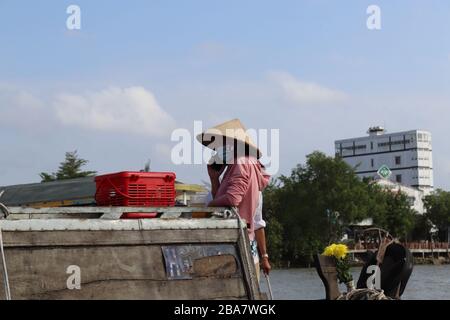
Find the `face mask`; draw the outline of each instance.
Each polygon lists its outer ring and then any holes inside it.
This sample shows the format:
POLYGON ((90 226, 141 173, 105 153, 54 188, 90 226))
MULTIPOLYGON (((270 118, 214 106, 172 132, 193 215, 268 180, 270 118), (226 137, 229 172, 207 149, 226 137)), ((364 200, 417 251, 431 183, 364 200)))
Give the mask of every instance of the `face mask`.
POLYGON ((216 150, 216 156, 223 162, 221 163, 227 164, 227 160, 229 163, 233 159, 234 153, 234 149, 232 146, 226 145, 222 147, 218 147, 216 150))

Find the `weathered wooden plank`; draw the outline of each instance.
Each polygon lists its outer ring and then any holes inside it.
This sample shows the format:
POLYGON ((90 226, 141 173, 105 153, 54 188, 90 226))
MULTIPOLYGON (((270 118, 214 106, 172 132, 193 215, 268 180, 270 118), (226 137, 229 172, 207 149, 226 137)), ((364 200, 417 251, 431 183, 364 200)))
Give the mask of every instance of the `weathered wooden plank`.
POLYGON ((139 246, 129 247, 125 246, 115 247, 109 246, 107 247, 77 247, 30 249, 8 249, 5 254, 9 272, 10 284, 20 296, 25 291, 29 294, 42 292, 48 290, 58 290, 66 288, 66 281, 69 276, 66 272, 69 266, 74 265, 80 268, 82 281, 87 283, 104 279, 142 279, 167 280, 160 246, 139 246))
POLYGON ((82 284, 82 290, 65 290, 49 291, 31 295, 20 296, 13 294, 13 299, 30 299, 49 300, 63 299, 68 300, 72 299, 91 300, 103 300, 107 299, 116 300, 125 300, 129 299, 142 300, 199 300, 216 299, 220 300, 229 299, 248 299, 241 278, 218 279, 210 278, 187 280, 177 280, 160 282, 152 280, 105 280, 82 284))
POLYGON ((228 208, 220 207, 115 207, 107 206, 109 207, 91 206, 81 206, 79 207, 46 207, 42 208, 24 207, 9 207, 9 211, 13 214, 21 214, 25 215, 30 214, 56 214, 91 213, 114 213, 137 212, 158 212, 162 213, 167 212, 177 212, 181 213, 186 212, 222 212, 228 208))
POLYGON ((0 225, 3 231, 46 231, 85 230, 89 231, 106 230, 154 230, 161 229, 172 230, 195 229, 238 229, 238 219, 161 219, 113 220, 91 219, 50 219, 0 220, 0 225))
POLYGON ((101 217, 102 213, 54 213, 48 214, 50 213, 22 214, 17 214, 15 213, 8 216, 8 220, 32 219, 97 219, 101 217))
MULTIPOLYGON (((238 298, 244 298, 246 293, 242 278, 223 273, 206 277, 201 277, 190 280, 167 280, 163 258, 160 246, 140 246, 92 247, 88 248, 78 247, 27 249, 7 249, 6 254, 13 299, 165 299, 213 299, 233 297, 238 298), (76 265, 81 269, 81 290, 67 290, 67 266, 76 265)), ((3 279, 0 279, 0 288, 2 285, 3 279)))
POLYGON ((238 229, 225 229, 203 230, 196 230, 166 230, 106 231, 33 231, 15 232, 3 231, 3 239, 5 248, 20 247, 52 247, 75 246, 122 245, 140 245, 178 243, 225 243, 236 242, 238 237, 238 229))

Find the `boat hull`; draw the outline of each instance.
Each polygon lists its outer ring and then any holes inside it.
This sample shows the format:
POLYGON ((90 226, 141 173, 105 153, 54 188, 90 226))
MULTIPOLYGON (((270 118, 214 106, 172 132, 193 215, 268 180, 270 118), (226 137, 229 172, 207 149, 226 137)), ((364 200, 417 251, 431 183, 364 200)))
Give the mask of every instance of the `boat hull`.
MULTIPOLYGON (((12 299, 233 299, 257 299, 261 297, 255 274, 255 269, 249 253, 247 232, 235 219, 108 220, 96 219, 37 219, 33 220, 0 220, 12 299)), ((4 278, 0 276, 0 298, 4 298, 3 285, 4 278)))

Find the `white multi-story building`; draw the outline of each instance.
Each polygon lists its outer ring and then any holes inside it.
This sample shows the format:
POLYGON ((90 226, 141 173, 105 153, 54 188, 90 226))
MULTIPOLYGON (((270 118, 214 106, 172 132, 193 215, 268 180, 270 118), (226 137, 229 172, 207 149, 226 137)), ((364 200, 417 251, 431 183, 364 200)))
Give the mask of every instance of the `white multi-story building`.
POLYGON ((412 209, 414 209, 417 213, 422 214, 425 212, 424 201, 424 192, 416 188, 405 186, 395 182, 385 179, 381 178, 376 180, 375 179, 375 183, 392 192, 397 193, 401 192, 406 195, 409 203, 412 209))
POLYGON ((383 127, 373 127, 368 130, 368 136, 335 141, 335 146, 336 154, 355 169, 359 177, 379 177, 378 170, 383 169, 382 173, 386 173, 384 177, 396 183, 421 190, 426 195, 430 193, 433 189, 433 176, 431 135, 428 131, 416 130, 387 134, 383 127))

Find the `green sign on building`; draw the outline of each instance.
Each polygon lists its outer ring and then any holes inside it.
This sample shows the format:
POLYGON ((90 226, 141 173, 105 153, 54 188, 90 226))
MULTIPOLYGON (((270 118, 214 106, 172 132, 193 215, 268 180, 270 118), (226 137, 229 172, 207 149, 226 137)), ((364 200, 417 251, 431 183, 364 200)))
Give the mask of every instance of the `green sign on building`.
POLYGON ((388 166, 384 165, 380 167, 377 173, 380 177, 387 179, 391 176, 392 172, 389 168, 388 166))

